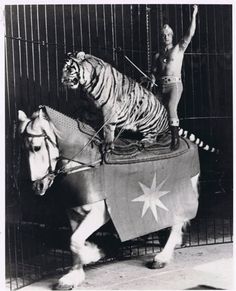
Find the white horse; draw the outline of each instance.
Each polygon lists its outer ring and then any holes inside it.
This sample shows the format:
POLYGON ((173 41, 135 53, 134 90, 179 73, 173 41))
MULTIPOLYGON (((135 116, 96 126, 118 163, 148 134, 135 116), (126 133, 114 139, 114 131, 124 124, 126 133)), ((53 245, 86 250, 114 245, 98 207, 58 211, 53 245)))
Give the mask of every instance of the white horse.
MULTIPOLYGON (((83 160, 79 160, 69 159, 62 156, 62 151, 58 143, 58 137, 61 133, 54 125, 48 116, 47 111, 41 108, 34 113, 29 119, 23 111, 18 111, 19 130, 24 138, 24 145, 28 154, 28 158, 31 177, 33 184, 33 188, 37 194, 44 195, 46 191, 52 184, 58 173, 62 172, 78 171, 91 168, 98 164, 101 160, 99 148, 96 144, 91 147, 91 136, 81 132, 80 144, 77 144, 76 151, 82 153, 83 160), (60 161, 60 166, 57 165, 60 161)), ((84 202, 85 205, 74 207, 68 210, 68 214, 72 230, 70 247, 73 255, 73 265, 69 272, 59 279, 55 289, 71 289, 77 287, 85 280, 84 265, 98 261, 103 255, 102 251, 98 249, 95 245, 86 241, 90 236, 110 219, 110 216, 106 206, 105 193, 104 196, 96 201, 88 203, 84 202)), ((188 221, 184 220, 173 225, 167 242, 162 251, 155 256, 149 267, 155 269, 163 267, 171 261, 175 247, 182 243, 182 230, 188 221)), ((197 187, 198 175, 194 175, 191 179, 192 186, 197 196, 197 187)), ((64 140, 64 146, 67 147, 67 140, 64 140)))

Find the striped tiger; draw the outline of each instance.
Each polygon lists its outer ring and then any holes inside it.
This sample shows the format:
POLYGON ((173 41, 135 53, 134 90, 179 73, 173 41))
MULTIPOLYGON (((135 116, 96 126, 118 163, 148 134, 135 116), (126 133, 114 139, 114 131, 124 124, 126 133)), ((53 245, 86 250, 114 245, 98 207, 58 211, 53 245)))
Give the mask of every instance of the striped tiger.
POLYGON ((134 80, 121 73, 109 64, 94 56, 79 51, 74 53, 69 53, 63 68, 61 82, 70 88, 77 89, 80 85, 85 92, 94 102, 96 106, 102 110, 104 122, 103 126, 104 146, 104 150, 107 151, 114 148, 115 130, 116 128, 121 131, 126 130, 139 131, 142 135, 141 143, 148 144, 155 142, 158 136, 168 131, 169 127, 167 111, 163 105, 153 93, 134 80))

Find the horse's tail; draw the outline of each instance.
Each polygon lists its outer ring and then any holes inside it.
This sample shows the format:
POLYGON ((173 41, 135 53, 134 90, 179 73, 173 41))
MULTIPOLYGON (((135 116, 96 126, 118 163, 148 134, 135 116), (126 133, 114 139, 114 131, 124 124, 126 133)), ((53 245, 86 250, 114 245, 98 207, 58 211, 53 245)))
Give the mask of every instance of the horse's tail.
POLYGON ((189 139, 189 140, 197 145, 204 150, 214 153, 219 154, 219 149, 218 149, 214 147, 210 146, 204 142, 199 138, 194 135, 193 133, 189 133, 188 131, 181 128, 179 130, 179 136, 189 139))

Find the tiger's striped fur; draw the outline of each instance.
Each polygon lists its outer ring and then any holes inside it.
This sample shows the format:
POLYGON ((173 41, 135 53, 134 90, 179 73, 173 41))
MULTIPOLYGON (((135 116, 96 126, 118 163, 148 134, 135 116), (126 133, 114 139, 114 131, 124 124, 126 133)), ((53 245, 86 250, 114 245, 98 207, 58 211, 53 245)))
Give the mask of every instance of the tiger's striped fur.
POLYGON ((94 56, 80 52, 69 56, 63 68, 62 83, 73 89, 77 89, 80 84, 86 93, 92 98, 97 106, 102 109, 104 121, 104 126, 103 130, 106 147, 108 148, 113 146, 115 128, 124 129, 129 129, 135 131, 139 131, 143 136, 143 142, 152 142, 156 141, 157 136, 168 130, 169 126, 168 123, 167 112, 165 108, 159 101, 155 95, 135 81, 121 73, 109 64, 94 56))
MULTIPOLYGON (((97 107, 102 109, 104 121, 103 129, 105 144, 105 149, 113 148, 116 127, 121 130, 127 129, 140 132, 143 136, 142 143, 152 143, 156 141, 157 136, 169 130, 168 117, 167 111, 159 100, 157 96, 137 82, 121 73, 109 64, 94 56, 80 52, 76 52, 72 54, 68 54, 68 57, 64 64, 61 81, 65 85, 73 89, 77 89, 81 85, 84 90, 92 99, 97 107)), ((192 134, 188 134, 188 132, 180 128, 179 135, 188 138, 206 151, 217 152, 215 148, 206 145, 192 134)))

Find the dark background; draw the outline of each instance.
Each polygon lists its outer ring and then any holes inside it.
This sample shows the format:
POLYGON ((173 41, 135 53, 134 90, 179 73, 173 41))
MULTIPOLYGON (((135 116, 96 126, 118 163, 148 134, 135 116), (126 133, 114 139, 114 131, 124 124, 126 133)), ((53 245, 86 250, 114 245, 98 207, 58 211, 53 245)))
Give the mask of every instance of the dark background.
MULTIPOLYGON (((160 42, 159 36, 160 27, 167 22, 174 30, 174 41, 179 40, 188 28, 191 19, 192 5, 14 5, 5 7, 6 32, 5 41, 5 68, 6 76, 5 93, 6 106, 5 110, 6 126, 6 208, 7 221, 28 220, 47 221, 47 212, 53 211, 48 197, 43 201, 33 197, 27 175, 27 166, 24 161, 17 129, 17 110, 22 109, 30 116, 40 104, 49 105, 54 108, 75 117, 88 108, 84 102, 80 90, 74 92, 67 90, 60 84, 61 72, 66 53, 76 50, 93 54, 113 64, 118 70, 139 81, 141 76, 121 55, 116 53, 115 48, 121 47, 127 56, 146 73, 150 73, 151 57, 154 52, 159 50, 160 42), (50 204, 50 211, 44 204, 50 204)), ((222 201, 231 201, 232 197, 232 15, 232 5, 200 5, 197 17, 197 26, 195 35, 185 54, 182 76, 183 76, 184 90, 179 106, 179 115, 181 119, 181 127, 193 132, 203 140, 219 148, 221 153, 216 164, 216 156, 200 151, 201 171, 201 185, 202 193, 208 193, 201 198, 211 202, 220 192, 222 201)), ((218 202, 219 210, 223 204, 218 202)))

